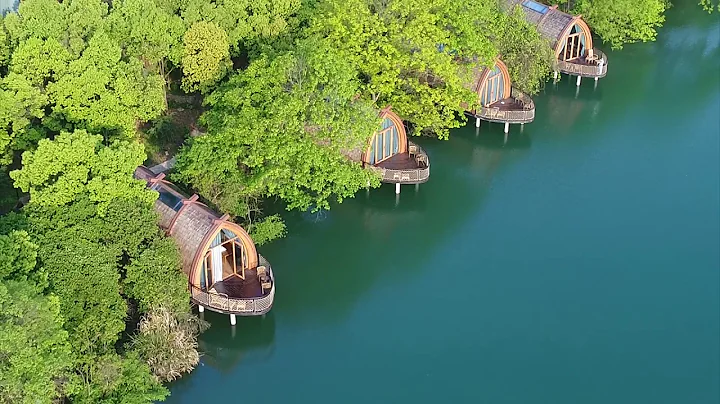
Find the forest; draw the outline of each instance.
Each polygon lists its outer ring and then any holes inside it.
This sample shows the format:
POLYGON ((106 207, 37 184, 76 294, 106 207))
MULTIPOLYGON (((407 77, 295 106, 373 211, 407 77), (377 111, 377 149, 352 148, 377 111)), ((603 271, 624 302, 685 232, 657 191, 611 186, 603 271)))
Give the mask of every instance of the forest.
MULTIPOLYGON (((153 204, 158 195, 132 176, 136 167, 178 156, 170 179, 200 195, 202 200, 249 230, 257 244, 266 243, 288 232, 279 214, 265 215, 268 202, 303 211, 327 209, 369 186, 380 186, 378 175, 345 157, 348 151, 363 146, 379 124, 378 111, 388 105, 409 124, 409 134, 447 139, 450 129, 465 125, 464 106, 476 104, 478 96, 467 87, 473 70, 490 64, 501 54, 517 87, 530 94, 538 93, 554 69, 550 45, 524 18, 520 9, 506 10, 495 0, 174 0, 21 0, 19 8, 0 17, 0 259, 0 403, 146 403, 163 400, 170 393, 164 384, 189 372, 199 363, 197 336, 208 326, 192 314, 176 245, 159 230, 153 204)), ((569 12, 583 15, 607 48, 654 39, 669 4, 664 0, 570 0, 559 5, 569 12)))

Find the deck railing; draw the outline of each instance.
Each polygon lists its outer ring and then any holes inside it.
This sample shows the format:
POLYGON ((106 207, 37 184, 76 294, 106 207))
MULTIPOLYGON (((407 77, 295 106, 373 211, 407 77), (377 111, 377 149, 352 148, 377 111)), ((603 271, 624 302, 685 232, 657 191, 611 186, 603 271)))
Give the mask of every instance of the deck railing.
POLYGON ((272 281, 272 285, 269 293, 263 297, 253 298, 241 298, 231 297, 222 293, 210 293, 201 289, 195 285, 190 284, 191 297, 192 301, 199 305, 204 306, 212 310, 228 314, 234 314, 247 316, 260 315, 267 313, 273 305, 275 292, 275 279, 269 262, 263 257, 259 255, 259 264, 266 267, 269 275, 272 281))
POLYGON ((535 107, 532 98, 520 91, 512 87, 511 94, 511 98, 521 107, 513 110, 502 110, 498 108, 488 107, 482 107, 479 114, 475 115, 482 119, 493 122, 510 123, 529 123, 534 120, 535 112, 535 107))
POLYGON ((394 183, 404 183, 411 184, 424 183, 429 179, 430 169, 430 165, 428 156, 422 148, 413 142, 408 142, 408 152, 415 160, 419 168, 413 169, 390 169, 379 167, 375 168, 380 170, 383 180, 383 182, 394 183))
POLYGON ((598 49, 593 48, 593 53, 597 59, 595 65, 580 63, 575 63, 572 61, 557 61, 557 67, 559 71, 566 74, 582 76, 583 77, 596 77, 601 78, 605 76, 607 72, 607 67, 608 63, 606 55, 598 49))

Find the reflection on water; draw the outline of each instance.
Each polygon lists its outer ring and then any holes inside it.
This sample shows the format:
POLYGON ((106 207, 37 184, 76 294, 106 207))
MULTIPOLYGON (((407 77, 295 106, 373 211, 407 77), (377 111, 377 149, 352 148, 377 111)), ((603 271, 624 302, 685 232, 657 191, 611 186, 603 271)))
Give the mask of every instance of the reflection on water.
POLYGON ((218 320, 227 323, 227 316, 222 315, 222 320, 215 317, 210 319, 213 323, 213 327, 201 335, 198 342, 199 348, 202 353, 201 362, 203 366, 210 366, 224 373, 232 371, 241 361, 248 365, 265 361, 270 359, 274 351, 275 325, 275 318, 271 311, 264 318, 260 316, 255 317, 241 318, 238 326, 234 327, 221 324, 218 320))

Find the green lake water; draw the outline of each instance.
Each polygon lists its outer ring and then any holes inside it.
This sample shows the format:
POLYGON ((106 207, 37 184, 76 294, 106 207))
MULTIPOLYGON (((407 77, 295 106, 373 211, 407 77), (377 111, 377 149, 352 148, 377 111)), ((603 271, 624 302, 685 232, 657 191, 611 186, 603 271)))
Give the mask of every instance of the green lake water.
POLYGON ((213 327, 201 336, 202 364, 190 375, 173 384, 169 403, 231 402, 246 403, 403 403, 582 404, 718 404, 720 393, 720 17, 704 14, 694 0, 676 3, 655 43, 628 45, 623 51, 609 52, 608 75, 597 84, 586 78, 576 93, 575 78, 566 76, 536 97, 537 121, 522 128, 513 124, 506 145, 500 124, 485 124, 477 133, 473 123, 452 132, 450 141, 418 140, 431 157, 431 181, 418 187, 404 186, 398 200, 391 185, 365 192, 323 214, 286 213, 289 237, 259 249, 273 264, 278 286, 275 306, 266 318, 240 318, 233 334, 227 316, 205 312, 213 327))

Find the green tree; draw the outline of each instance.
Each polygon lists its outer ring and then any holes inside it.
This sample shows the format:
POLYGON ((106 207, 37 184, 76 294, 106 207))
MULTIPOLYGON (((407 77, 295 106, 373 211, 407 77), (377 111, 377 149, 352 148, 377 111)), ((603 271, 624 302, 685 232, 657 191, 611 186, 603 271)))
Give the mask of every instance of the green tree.
POLYGON ((110 33, 113 37, 129 55, 139 58, 151 66, 155 66, 163 72, 166 58, 176 64, 180 63, 182 56, 182 37, 185 31, 185 27, 180 16, 162 8, 156 2, 137 0, 123 0, 113 2, 113 7, 109 17, 110 33))
POLYGON ((367 102, 357 99, 358 85, 353 68, 329 47, 313 40, 299 45, 295 52, 257 60, 206 99, 211 109, 202 118, 210 133, 195 139, 179 156, 177 166, 178 178, 190 184, 223 210, 244 218, 252 204, 248 201, 258 196, 276 196, 286 201, 289 209, 328 208, 330 199, 342 200, 369 184, 378 185, 377 177, 346 157, 347 152, 364 147, 379 122, 376 111, 367 102))
POLYGON ((129 137, 133 137, 139 121, 147 121, 159 116, 165 107, 163 78, 156 74, 147 74, 143 71, 142 64, 136 57, 123 60, 121 47, 103 33, 94 35, 80 58, 71 62, 65 74, 55 82, 48 85, 48 93, 55 105, 53 112, 79 127, 94 131, 107 130, 122 133, 129 137), (96 100, 89 104, 86 100, 96 100))
POLYGON ((338 47, 340 54, 354 65, 363 81, 362 92, 364 97, 380 106, 390 104, 399 115, 413 124, 415 135, 425 131, 433 132, 441 138, 448 137, 448 128, 460 126, 463 119, 463 104, 472 104, 477 96, 466 85, 471 79, 472 67, 489 65, 499 52, 486 35, 479 34, 489 25, 495 3, 488 1, 461 3, 448 0, 433 0, 429 2, 417 0, 399 0, 383 2, 364 0, 328 0, 320 4, 311 24, 312 32, 318 33, 338 47), (459 59, 472 66, 466 69, 459 68, 459 59))
POLYGON ((72 403, 85 404, 148 404, 163 400, 169 395, 169 391, 153 376, 148 365, 135 352, 129 351, 123 356, 113 353, 100 356, 79 364, 80 378, 74 378, 68 388, 72 403))
POLYGON ((260 38, 267 38, 280 34, 287 26, 287 20, 300 6, 300 0, 186 0, 181 2, 176 0, 176 5, 188 29, 198 22, 213 22, 227 34, 227 41, 236 52, 253 40, 260 38))
POLYGON ((194 24, 188 29, 183 38, 184 50, 182 61, 184 77, 183 82, 183 88, 187 91, 200 90, 205 91, 219 80, 224 77, 231 65, 228 40, 225 31, 214 23, 201 21, 194 24))
MULTIPOLYGON (((148 358, 134 351, 119 350, 121 333, 136 328, 128 314, 130 302, 142 315, 155 308, 163 307, 179 319, 186 319, 189 311, 186 279, 180 270, 180 260, 176 246, 163 236, 157 225, 158 217, 152 206, 158 193, 147 189, 145 182, 133 179, 133 172, 144 158, 143 148, 138 142, 118 141, 106 146, 101 136, 78 130, 71 133, 62 133, 53 140, 43 139, 35 152, 24 152, 22 168, 12 173, 17 185, 30 191, 30 203, 24 210, 28 218, 27 223, 15 216, 0 222, 0 229, 11 229, 13 238, 0 236, 0 249, 9 251, 8 265, 17 267, 19 262, 30 262, 15 273, 15 278, 30 270, 32 260, 21 254, 18 244, 28 243, 23 232, 27 228, 37 247, 37 256, 49 279, 49 291, 58 297, 74 358, 71 375, 65 387, 67 396, 74 402, 130 402, 145 403, 164 398, 167 392, 150 370, 148 358)), ((192 344, 183 351, 163 352, 168 359, 186 355, 196 347, 192 344)), ((174 333, 154 333, 154 338, 168 339, 159 349, 170 346, 174 333)), ((0 270, 6 266, 5 261, 0 261, 0 270)), ((189 336, 194 341, 197 331, 189 336)))
POLYGON ((45 114, 44 108, 47 102, 47 96, 38 88, 32 85, 24 76, 15 73, 11 73, 5 77, 0 79, 0 165, 6 165, 12 162, 15 151, 28 149, 40 139, 44 137, 44 132, 32 124, 38 122, 45 114))
POLYGON ((31 202, 44 206, 55 206, 68 204, 86 192, 91 200, 98 203, 100 210, 105 210, 112 200, 117 197, 150 201, 154 198, 153 194, 145 191, 145 183, 132 177, 135 168, 143 162, 145 157, 142 145, 136 142, 116 141, 111 146, 104 146, 102 136, 89 134, 82 129, 71 133, 64 132, 53 140, 45 139, 39 142, 37 150, 23 153, 23 168, 10 173, 15 182, 15 186, 31 194, 31 202))
POLYGON ((48 286, 47 273, 41 268, 37 268, 38 245, 33 242, 27 231, 23 230, 14 230, 6 234, 0 234, 0 280, 4 281, 11 280, 24 282, 35 287, 37 292, 41 292, 48 286))
POLYGON ((499 51, 499 55, 508 68, 512 80, 513 86, 518 88, 530 94, 538 93, 551 72, 555 57, 552 50, 552 46, 546 38, 542 37, 535 27, 526 21, 522 10, 516 9, 509 13, 497 13, 495 22, 492 26, 492 38, 499 51))
POLYGON ((66 332, 63 328, 60 304, 57 297, 39 295, 36 289, 29 283, 20 281, 3 281, 0 285, 0 403, 54 403, 60 394, 59 388, 63 387, 61 381, 69 372, 72 362, 72 358, 66 332))
POLYGON ((137 254, 125 268, 126 273, 123 282, 124 292, 130 297, 136 300, 141 311, 146 312, 153 308, 164 307, 172 313, 182 313, 187 312, 189 301, 187 291, 187 280, 183 277, 178 275, 181 264, 177 247, 172 240, 164 238, 156 238, 143 251, 137 254))
POLYGON ((665 18, 664 12, 670 7, 670 2, 666 0, 577 0, 572 2, 562 1, 574 14, 581 14, 591 27, 594 33, 599 36, 614 49, 621 49, 624 44, 639 42, 655 41, 657 33, 656 29, 664 24, 665 18))
MULTIPOLYGON (((23 81, 34 88, 36 92, 30 92, 25 85, 21 86, 27 99, 44 102, 39 109, 34 101, 29 108, 20 103, 13 106, 0 108, 0 149, 3 164, 7 164, 11 150, 32 148, 37 140, 45 136, 45 131, 37 129, 42 124, 50 133, 81 128, 103 133, 109 137, 119 135, 134 136, 136 128, 141 122, 158 117, 165 108, 164 79, 155 71, 147 72, 137 52, 147 52, 143 60, 155 60, 163 51, 162 44, 150 44, 140 50, 138 43, 147 40, 150 36, 139 39, 132 37, 133 31, 124 28, 128 25, 112 24, 106 3, 100 0, 77 0, 62 2, 54 0, 25 0, 20 6, 17 14, 11 13, 3 21, 3 32, 7 32, 6 48, 10 50, 8 70, 21 78, 12 80, 16 87, 23 81), (44 111, 40 117, 35 111, 44 111)), ((12 83, 4 83, 5 92, 12 83)), ((175 27, 181 26, 177 16, 175 27)))
POLYGON ((4 17, 0 14, 0 73, 5 65, 6 66, 9 61, 11 51, 10 46, 9 37, 4 26, 4 17))

